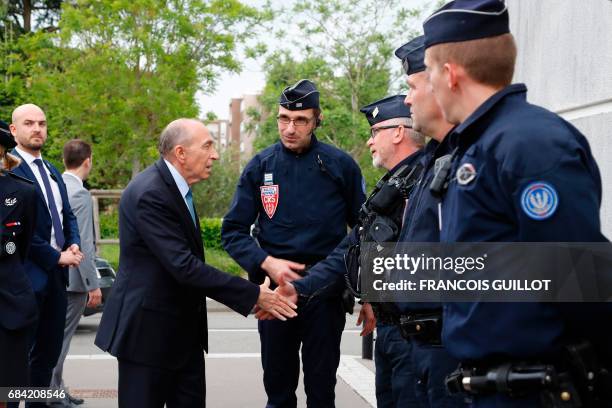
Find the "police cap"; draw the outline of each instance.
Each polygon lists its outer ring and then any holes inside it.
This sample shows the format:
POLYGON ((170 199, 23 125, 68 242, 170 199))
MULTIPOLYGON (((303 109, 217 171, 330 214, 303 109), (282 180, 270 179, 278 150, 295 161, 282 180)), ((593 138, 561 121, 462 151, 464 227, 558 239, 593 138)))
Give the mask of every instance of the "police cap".
POLYGON ((1 120, 0 121, 0 145, 4 146, 7 149, 11 149, 16 146, 16 143, 10 131, 9 127, 7 123, 1 120))
POLYGON ((448 3, 428 17, 423 24, 425 36, 425 48, 442 43, 460 42, 496 36, 509 33, 509 20, 507 7, 503 1, 499 0, 456 0, 448 3))
POLYGON ((420 36, 403 45, 395 51, 395 55, 402 61, 402 65, 406 75, 411 75, 425 70, 424 58, 425 48, 424 46, 425 36, 420 36))
POLYGON ((306 79, 302 79, 295 84, 284 89, 279 100, 279 105, 290 110, 303 110, 312 108, 317 109, 319 108, 319 92, 313 82, 306 79))
POLYGON ((384 121, 395 118, 411 118, 411 113, 409 107, 404 104, 405 95, 395 95, 380 100, 363 107, 360 110, 366 117, 370 125, 371 126, 384 121))

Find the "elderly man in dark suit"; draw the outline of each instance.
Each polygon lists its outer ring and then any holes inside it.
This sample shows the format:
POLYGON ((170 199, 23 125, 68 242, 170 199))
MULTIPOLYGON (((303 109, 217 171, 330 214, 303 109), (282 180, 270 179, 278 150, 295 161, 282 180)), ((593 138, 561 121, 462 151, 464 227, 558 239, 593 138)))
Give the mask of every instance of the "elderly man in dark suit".
MULTIPOLYGON (((18 145, 12 152, 22 160, 21 165, 13 170, 15 174, 33 181, 37 191, 38 199, 36 204, 37 222, 29 254, 25 262, 26 271, 35 293, 38 306, 39 318, 30 338, 31 348, 29 357, 30 385, 37 387, 49 387, 52 371, 56 364, 61 351, 66 312, 66 286, 68 282, 68 266, 78 266, 83 256, 80 250, 80 241, 76 219, 72 212, 63 180, 59 171, 42 157, 41 150, 47 138, 47 123, 45 114, 38 106, 28 103, 15 109, 12 115, 11 131, 18 145)), ((46 405, 41 403, 31 403, 32 407, 46 405)))
POLYGON ((206 264, 198 219, 193 202, 191 185, 209 177, 213 163, 218 157, 211 137, 206 127, 200 121, 189 119, 178 119, 167 126, 160 136, 159 151, 163 157, 132 180, 124 192, 120 202, 119 227, 121 249, 118 277, 105 308, 96 339, 96 345, 119 359, 119 407, 201 407, 205 405, 204 356, 203 350, 207 351, 207 324, 205 296, 213 298, 246 316, 256 305, 282 318, 295 316, 295 305, 270 291, 268 279, 261 287, 241 278, 229 275, 206 264))

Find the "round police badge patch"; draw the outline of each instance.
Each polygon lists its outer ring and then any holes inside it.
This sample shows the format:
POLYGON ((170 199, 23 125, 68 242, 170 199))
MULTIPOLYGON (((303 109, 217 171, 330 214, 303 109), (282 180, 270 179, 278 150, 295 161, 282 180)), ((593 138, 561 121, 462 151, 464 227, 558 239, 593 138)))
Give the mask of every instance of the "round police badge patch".
POLYGON ((466 185, 473 181, 477 174, 474 165, 470 163, 463 163, 458 169, 456 173, 457 182, 461 185, 466 185))
POLYGON ((5 246, 5 250, 7 254, 11 255, 15 253, 16 249, 16 245, 14 242, 10 241, 5 246))
POLYGON ((535 220, 543 220, 552 216, 557 209, 559 200, 558 195, 554 187, 550 184, 542 181, 538 181, 529 184, 523 191, 521 197, 521 206, 526 215, 535 220))

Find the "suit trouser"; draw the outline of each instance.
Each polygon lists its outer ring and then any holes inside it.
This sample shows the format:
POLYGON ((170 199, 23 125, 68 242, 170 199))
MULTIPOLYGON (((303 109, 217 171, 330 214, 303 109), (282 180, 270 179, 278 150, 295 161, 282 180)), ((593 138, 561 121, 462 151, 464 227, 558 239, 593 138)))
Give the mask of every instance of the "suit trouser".
POLYGON ((29 359, 30 367, 30 382, 31 386, 46 387, 50 385, 53 369, 57 363, 61 351, 64 332, 67 305, 65 288, 51 288, 45 293, 37 292, 36 296, 39 309, 39 319, 37 324, 33 333, 29 359))
POLYGON ((205 367, 203 351, 198 349, 183 368, 176 370, 172 370, 144 365, 139 363, 131 362, 121 358, 118 359, 119 373, 118 395, 119 408, 163 408, 165 403, 166 408, 200 408, 205 407, 205 367))
POLYGON ((279 320, 259 321, 258 325, 260 335, 262 364, 264 371, 264 385, 268 397, 267 408, 295 408, 297 404, 295 392, 298 384, 300 368, 299 353, 302 344, 302 360, 304 375, 304 384, 308 407, 325 408, 334 407, 336 376, 336 372, 340 358, 340 341, 345 322, 345 315, 338 297, 327 299, 314 299, 299 308, 297 317, 284 322, 279 320))
POLYGON ((63 342, 61 352, 57 364, 53 370, 51 382, 52 387, 64 388, 63 377, 63 365, 69 350, 71 341, 74 334, 75 333, 87 302, 87 292, 67 292, 67 304, 66 319, 63 337, 63 342))

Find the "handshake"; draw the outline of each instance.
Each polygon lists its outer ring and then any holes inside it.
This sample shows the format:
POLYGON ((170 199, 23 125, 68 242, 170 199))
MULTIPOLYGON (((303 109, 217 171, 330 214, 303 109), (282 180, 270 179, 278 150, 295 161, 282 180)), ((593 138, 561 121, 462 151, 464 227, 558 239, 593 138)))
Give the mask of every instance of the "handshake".
MULTIPOLYGON (((298 273, 304 270, 305 265, 286 260, 269 256, 261 263, 261 268, 269 275, 261 286, 260 300, 264 294, 269 297, 274 297, 278 304, 276 308, 270 308, 262 304, 258 301, 256 309, 255 317, 260 320, 266 320, 279 319, 285 321, 288 316, 290 318, 298 315, 295 311, 298 298, 298 294, 294 286, 291 282, 303 277, 298 273), (273 292, 269 287, 270 280, 269 276, 279 285, 273 292)), ((359 315, 357 319, 357 327, 363 323, 363 327, 360 335, 365 336, 372 333, 376 325, 376 319, 371 305, 365 302, 360 309, 359 315)))
POLYGON ((304 269, 305 265, 286 260, 268 256, 263 262, 261 266, 268 274, 279 286, 273 291, 269 288, 270 282, 270 278, 266 277, 264 282, 260 287, 260 298, 257 303, 255 317, 260 320, 266 320, 279 319, 284 321, 298 315, 295 311, 298 297, 297 292, 294 287, 290 282, 301 277, 297 272, 304 269), (262 296, 266 299, 262 301, 262 296))

